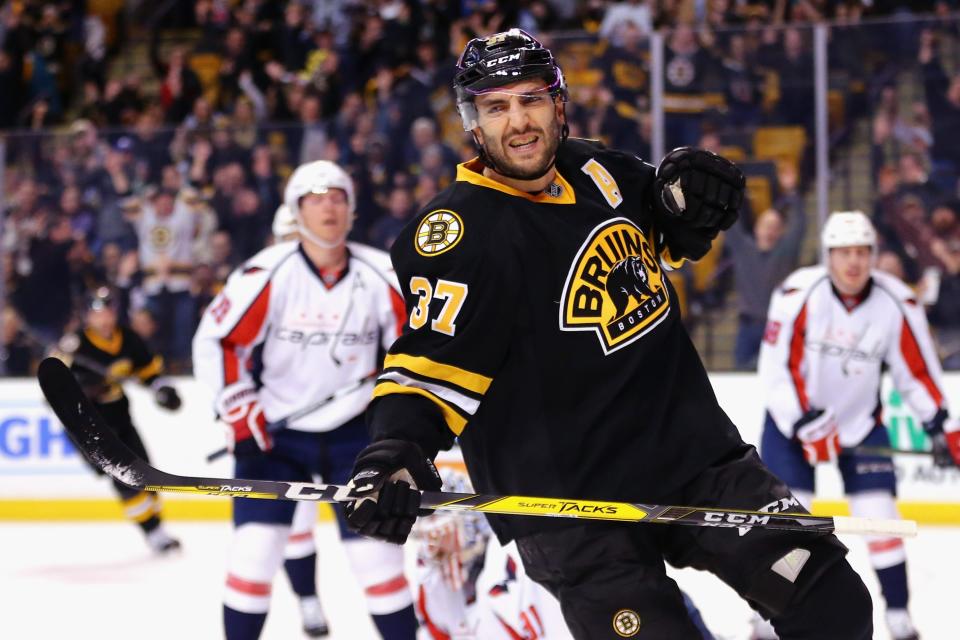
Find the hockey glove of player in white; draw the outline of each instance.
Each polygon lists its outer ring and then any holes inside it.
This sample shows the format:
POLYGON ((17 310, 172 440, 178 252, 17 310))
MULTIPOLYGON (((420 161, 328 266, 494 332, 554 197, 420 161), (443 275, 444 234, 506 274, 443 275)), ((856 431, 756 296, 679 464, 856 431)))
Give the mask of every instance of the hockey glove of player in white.
POLYGON ((150 387, 154 394, 154 398, 157 405, 169 411, 177 411, 181 406, 182 402, 179 395, 168 379, 158 378, 151 383, 150 387))
POLYGON ((922 424, 932 443, 934 463, 936 466, 944 468, 956 466, 960 467, 960 419, 949 420, 947 411, 941 407, 932 419, 922 424))
POLYGON ((257 454, 262 451, 269 451, 273 445, 272 439, 266 428, 267 422, 259 402, 256 389, 248 382, 237 382, 224 388, 221 392, 217 406, 217 412, 221 420, 227 424, 227 449, 235 455, 248 455, 257 454))
POLYGON ((680 147, 667 154, 658 166, 654 184, 655 206, 665 243, 673 258, 686 258, 697 260, 706 254, 720 230, 728 229, 736 220, 744 198, 745 178, 742 172, 735 164, 707 150, 680 147))
POLYGON ((350 529, 363 535, 397 544, 403 544, 409 535, 417 516, 429 513, 420 509, 420 490, 439 490, 442 485, 440 476, 432 462, 414 442, 397 439, 386 439, 372 443, 360 452, 355 462, 350 482, 351 496, 358 500, 345 504, 346 521, 350 529))
POLYGON ((811 409, 802 416, 794 426, 794 435, 801 444, 806 461, 813 466, 819 462, 832 462, 836 460, 840 451, 840 447, 837 422, 832 410, 811 409))

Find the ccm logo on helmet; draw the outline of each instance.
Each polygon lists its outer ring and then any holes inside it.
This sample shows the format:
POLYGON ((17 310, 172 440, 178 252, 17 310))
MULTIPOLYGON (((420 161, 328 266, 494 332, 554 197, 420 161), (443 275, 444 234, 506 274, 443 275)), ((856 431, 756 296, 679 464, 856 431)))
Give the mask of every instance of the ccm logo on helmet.
POLYGON ((520 59, 521 55, 519 52, 511 54, 505 55, 493 60, 485 61, 484 64, 487 68, 494 67, 503 63, 520 59))

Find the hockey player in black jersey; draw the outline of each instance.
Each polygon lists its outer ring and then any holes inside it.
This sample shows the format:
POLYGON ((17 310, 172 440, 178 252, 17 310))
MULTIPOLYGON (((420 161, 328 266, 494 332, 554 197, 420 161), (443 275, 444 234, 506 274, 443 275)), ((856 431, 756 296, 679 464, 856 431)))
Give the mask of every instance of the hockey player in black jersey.
MULTIPOLYGON (((152 389, 157 405, 174 412, 182 403, 176 390, 163 376, 163 359, 151 352, 143 340, 129 328, 118 325, 114 299, 108 287, 101 287, 92 292, 87 301, 83 328, 77 334, 69 334, 60 341, 59 349, 61 357, 68 362, 76 378, 108 424, 117 431, 123 442, 144 459, 148 459, 144 445, 131 419, 128 400, 121 385, 124 379, 133 378, 152 389)), ((167 532, 162 524, 160 499, 156 493, 132 489, 113 479, 114 486, 121 499, 125 515, 141 528, 151 549, 156 553, 163 554, 179 549, 181 544, 167 532)), ((90 465, 99 474, 103 475, 97 466, 90 465)))
MULTIPOLYGON (((431 459, 458 437, 475 490, 482 493, 562 497, 780 511, 802 510, 785 485, 770 473, 720 408, 704 368, 683 325, 667 272, 683 260, 703 257, 719 231, 733 224, 743 197, 744 177, 731 162, 705 151, 683 148, 669 152, 656 170, 628 152, 607 149, 595 142, 567 138, 564 79, 550 52, 524 31, 515 29, 469 42, 459 61, 454 83, 464 127, 475 137, 480 157, 458 166, 456 182, 432 200, 396 239, 391 255, 409 310, 407 325, 388 353, 367 415, 374 442, 357 457, 352 484, 358 499, 348 510, 351 526, 370 536, 403 543, 418 511, 419 490, 440 488, 431 459)), ((568 626, 576 638, 698 638, 677 586, 665 573, 663 563, 712 571, 773 623, 781 638, 871 638, 873 610, 867 589, 845 559, 846 548, 833 536, 743 528, 688 528, 498 516, 488 518, 500 541, 516 540, 527 574, 558 596, 568 626)))

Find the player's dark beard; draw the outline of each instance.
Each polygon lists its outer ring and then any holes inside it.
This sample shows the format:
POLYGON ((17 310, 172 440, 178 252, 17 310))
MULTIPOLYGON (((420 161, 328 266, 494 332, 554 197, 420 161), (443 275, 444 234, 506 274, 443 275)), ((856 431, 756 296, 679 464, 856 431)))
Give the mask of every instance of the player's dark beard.
POLYGON ((501 138, 501 143, 497 149, 492 149, 490 145, 483 145, 482 150, 487 156, 486 160, 493 170, 506 177, 518 180, 536 180, 543 176, 553 167, 560 141, 559 121, 554 119, 545 133, 542 129, 530 128, 522 132, 506 131, 501 138), (525 170, 508 159, 505 153, 503 140, 515 135, 527 133, 539 136, 545 145, 543 160, 539 166, 529 170, 525 170))

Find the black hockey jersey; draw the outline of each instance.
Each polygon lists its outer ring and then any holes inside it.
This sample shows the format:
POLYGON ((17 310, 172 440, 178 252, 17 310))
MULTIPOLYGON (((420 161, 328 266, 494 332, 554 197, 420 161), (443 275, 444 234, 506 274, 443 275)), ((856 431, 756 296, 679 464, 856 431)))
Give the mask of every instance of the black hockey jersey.
POLYGON ((142 338, 131 329, 122 326, 116 328, 109 339, 105 339, 88 328, 61 341, 61 346, 74 374, 88 396, 95 402, 101 404, 117 401, 124 397, 121 384, 124 379, 133 376, 148 386, 163 373, 164 364, 161 357, 152 353, 142 338))
MULTIPOLYGON (((417 441, 430 456, 458 437, 476 492, 653 503, 682 485, 742 442, 736 429, 718 405, 705 370, 686 331, 665 269, 676 265, 656 241, 652 210, 653 168, 632 155, 582 140, 569 140, 559 148, 556 179, 544 192, 532 195, 484 177, 477 161, 458 166, 457 181, 434 199, 399 235, 391 254, 409 314, 404 332, 388 352, 368 415, 375 439, 395 437, 417 441)), ((558 519, 491 517, 491 522, 502 541, 561 524, 558 519)))

